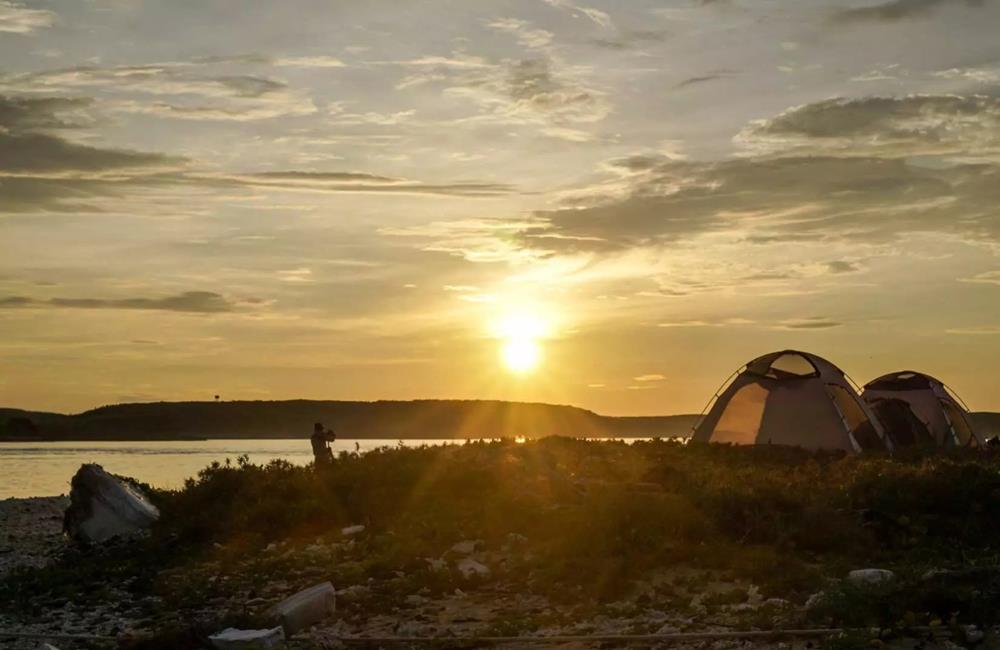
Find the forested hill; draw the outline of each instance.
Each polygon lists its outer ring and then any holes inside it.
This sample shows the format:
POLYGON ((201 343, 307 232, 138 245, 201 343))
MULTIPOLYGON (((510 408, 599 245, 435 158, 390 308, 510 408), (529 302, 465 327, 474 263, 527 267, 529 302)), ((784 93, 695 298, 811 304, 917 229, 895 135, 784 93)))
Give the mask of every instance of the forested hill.
POLYGON ((598 437, 687 436, 697 416, 686 415, 637 417, 610 417, 572 406, 483 400, 433 400, 368 402, 291 400, 283 401, 168 402, 112 405, 73 415, 0 409, 0 435, 14 433, 13 421, 18 420, 18 435, 23 435, 25 418, 30 421, 41 438, 60 440, 138 440, 188 438, 304 438, 311 433, 314 422, 321 422, 344 438, 414 439, 508 437, 523 435, 530 438, 554 435, 598 437))

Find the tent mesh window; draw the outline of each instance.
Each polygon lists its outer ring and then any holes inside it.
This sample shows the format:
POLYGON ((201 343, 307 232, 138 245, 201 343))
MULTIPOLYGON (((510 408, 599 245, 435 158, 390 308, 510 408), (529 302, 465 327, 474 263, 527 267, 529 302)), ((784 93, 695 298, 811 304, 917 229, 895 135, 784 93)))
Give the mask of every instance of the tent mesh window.
POLYGON ((862 449, 881 449, 885 448, 875 429, 856 399, 842 386, 828 383, 827 388, 844 419, 848 430, 862 449))
POLYGON ((935 441, 927 427, 914 413, 907 402, 900 399, 884 398, 876 401, 872 404, 872 408, 890 436, 894 445, 898 447, 935 445, 935 441))
POLYGON ((941 399, 940 403, 945 413, 958 440, 958 444, 964 446, 978 446, 978 441, 972 431, 969 424, 964 415, 955 405, 949 401, 941 399))
POLYGON ((750 383, 736 391, 730 399, 716 425, 712 437, 713 442, 725 442, 737 444, 755 444, 758 435, 769 393, 768 389, 758 383, 750 383))
POLYGON ((785 353, 772 360, 766 369, 762 368, 754 369, 757 373, 775 379, 793 379, 817 376, 819 373, 816 367, 804 356, 794 353, 785 353))
POLYGON ((930 384, 927 377, 918 373, 908 372, 902 372, 876 379, 868 384, 866 388, 875 390, 892 391, 921 390, 930 388, 930 384))

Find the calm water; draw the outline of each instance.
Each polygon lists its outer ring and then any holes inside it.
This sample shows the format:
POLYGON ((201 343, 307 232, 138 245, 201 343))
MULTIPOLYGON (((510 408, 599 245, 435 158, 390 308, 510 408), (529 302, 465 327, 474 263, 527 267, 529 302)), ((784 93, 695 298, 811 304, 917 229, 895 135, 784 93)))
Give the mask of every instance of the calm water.
MULTIPOLYGON (((214 461, 234 460, 245 453, 253 463, 265 463, 279 457, 296 464, 306 464, 312 461, 309 440, 218 440, 195 441, 105 442, 62 442, 0 443, 0 498, 56 495, 68 493, 70 480, 82 463, 98 463, 110 472, 132 477, 158 487, 171 488, 180 487, 186 479, 214 461)), ((335 452, 354 451, 356 441, 362 452, 383 446, 396 446, 397 440, 338 440, 331 445, 335 452)), ((409 440, 402 443, 408 446, 462 442, 449 440, 409 440)))

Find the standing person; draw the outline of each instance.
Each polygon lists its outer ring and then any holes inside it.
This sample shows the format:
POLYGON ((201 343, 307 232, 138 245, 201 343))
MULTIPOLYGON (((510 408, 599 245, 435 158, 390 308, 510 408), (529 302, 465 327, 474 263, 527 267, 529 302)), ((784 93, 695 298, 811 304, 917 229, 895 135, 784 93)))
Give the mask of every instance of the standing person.
POLYGON ((332 430, 324 429, 323 424, 319 422, 314 424, 314 431, 311 437, 311 444, 314 455, 315 466, 318 467, 330 465, 333 460, 333 453, 328 443, 336 440, 336 436, 332 430))

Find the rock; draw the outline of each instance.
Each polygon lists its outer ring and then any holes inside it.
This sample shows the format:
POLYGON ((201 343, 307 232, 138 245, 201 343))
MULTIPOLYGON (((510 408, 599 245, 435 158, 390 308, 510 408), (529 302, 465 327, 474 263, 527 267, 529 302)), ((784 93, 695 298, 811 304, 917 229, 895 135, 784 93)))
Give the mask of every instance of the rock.
POLYGON ((823 605, 826 600, 827 596, 825 592, 820 591, 812 594, 806 601, 804 607, 806 611, 814 610, 823 605))
POLYGON ((885 583, 895 579, 895 575, 892 571, 881 569, 860 569, 849 572, 847 579, 849 582, 857 586, 869 586, 885 583))
POLYGON ((284 645, 285 636, 281 627, 276 627, 271 629, 242 630, 234 628, 228 628, 214 635, 209 636, 209 640, 217 650, 245 650, 259 648, 269 648, 284 645))
POLYGON ((159 518, 159 512, 144 493, 136 487, 114 477, 97 464, 83 464, 71 481, 70 507, 65 511, 63 522, 64 532, 72 538, 82 541, 100 543, 115 537, 127 537, 141 533, 159 518))
POLYGON ((337 598, 350 602, 364 599, 370 596, 372 592, 370 587, 363 585, 353 585, 343 589, 337 590, 336 594, 337 598))
POLYGON ((455 553, 463 555, 470 555, 474 553, 479 542, 478 540, 466 540, 457 543, 452 546, 450 550, 455 553))
POLYGON ((280 621, 282 627, 286 635, 290 636, 321 621, 329 616, 335 611, 336 592, 331 582, 324 582, 294 594, 276 605, 269 611, 269 615, 280 621))
POLYGON ((444 570, 447 566, 446 560, 441 559, 431 558, 425 558, 425 560, 428 564, 430 569, 433 571, 440 571, 444 570))
POLYGON ((985 636, 984 632, 980 630, 974 625, 966 625, 961 628, 965 640, 969 643, 977 643, 983 640, 985 636))
POLYGON ((478 575, 479 576, 489 576, 490 570, 487 566, 470 558, 465 558, 458 563, 457 567, 460 572, 467 578, 478 575))
POLYGON ((341 534, 345 536, 352 536, 360 533, 365 530, 365 525, 351 525, 353 526, 348 526, 341 529, 341 534))

